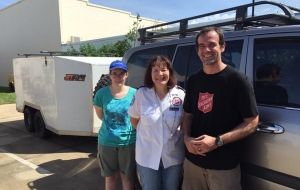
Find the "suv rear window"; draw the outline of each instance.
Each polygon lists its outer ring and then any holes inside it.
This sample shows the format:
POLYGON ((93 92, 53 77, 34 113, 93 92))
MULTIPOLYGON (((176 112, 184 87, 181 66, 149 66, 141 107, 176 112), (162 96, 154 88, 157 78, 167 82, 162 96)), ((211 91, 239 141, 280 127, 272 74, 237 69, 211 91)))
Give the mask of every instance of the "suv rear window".
POLYGON ((276 106, 282 106, 289 107, 300 108, 300 90, 299 86, 300 78, 300 37, 277 37, 279 38, 257 39, 254 42, 254 77, 254 88, 257 100, 258 103, 267 105, 276 106))

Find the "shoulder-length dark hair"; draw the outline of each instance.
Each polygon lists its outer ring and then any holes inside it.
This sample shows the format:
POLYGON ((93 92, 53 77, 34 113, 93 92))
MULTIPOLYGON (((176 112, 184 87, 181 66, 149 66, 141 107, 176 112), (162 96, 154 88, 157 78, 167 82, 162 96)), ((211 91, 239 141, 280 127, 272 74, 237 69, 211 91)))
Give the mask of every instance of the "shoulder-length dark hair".
POLYGON ((170 89, 174 87, 177 83, 177 80, 174 74, 173 68, 171 66, 171 62, 169 58, 165 56, 161 55, 157 55, 157 56, 152 57, 149 62, 148 65, 145 75, 144 80, 144 86, 150 88, 152 88, 154 85, 151 74, 152 72, 152 68, 158 64, 161 65, 166 66, 166 67, 169 71, 169 80, 167 84, 167 87, 170 89))

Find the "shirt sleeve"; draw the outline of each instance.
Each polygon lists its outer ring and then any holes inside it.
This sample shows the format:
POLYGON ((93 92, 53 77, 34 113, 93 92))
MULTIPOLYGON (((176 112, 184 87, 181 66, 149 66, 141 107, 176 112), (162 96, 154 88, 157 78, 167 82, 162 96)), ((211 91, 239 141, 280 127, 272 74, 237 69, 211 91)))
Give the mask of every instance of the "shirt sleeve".
POLYGON ((103 97, 102 99, 103 95, 103 89, 105 88, 103 88, 97 91, 95 96, 93 100, 93 104, 98 107, 101 108, 103 108, 103 97))
POLYGON ((140 107, 141 101, 140 103, 141 99, 141 89, 138 89, 136 92, 135 96, 133 98, 129 108, 128 111, 129 116, 135 118, 140 118, 140 113, 141 105, 140 107))

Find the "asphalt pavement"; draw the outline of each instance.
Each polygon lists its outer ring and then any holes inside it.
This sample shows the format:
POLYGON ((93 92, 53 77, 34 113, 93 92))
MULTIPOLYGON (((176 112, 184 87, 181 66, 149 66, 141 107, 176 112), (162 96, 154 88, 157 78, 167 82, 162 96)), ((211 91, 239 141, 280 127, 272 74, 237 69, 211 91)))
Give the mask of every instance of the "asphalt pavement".
POLYGON ((100 170, 95 156, 96 152, 97 141, 96 137, 61 136, 57 135, 52 135, 48 140, 40 139, 34 136, 34 134, 25 130, 23 118, 23 114, 17 112, 15 104, 10 104, 6 105, 0 105, 0 190, 58 190, 62 189, 67 190, 104 190, 104 181, 100 174, 100 170))

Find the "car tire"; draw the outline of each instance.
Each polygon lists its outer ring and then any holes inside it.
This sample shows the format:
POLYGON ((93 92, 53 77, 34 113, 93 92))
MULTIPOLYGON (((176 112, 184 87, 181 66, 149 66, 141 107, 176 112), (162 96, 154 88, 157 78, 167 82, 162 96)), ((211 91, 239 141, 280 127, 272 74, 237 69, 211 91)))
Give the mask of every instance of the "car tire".
POLYGON ((44 139, 48 137, 50 133, 49 130, 46 129, 46 126, 43 118, 40 112, 41 111, 37 111, 34 115, 34 123, 35 135, 40 138, 44 139))
POLYGON ((34 118, 34 110, 28 107, 25 107, 24 112, 23 110, 24 118, 24 122, 26 130, 30 132, 34 132, 35 128, 34 127, 33 116, 34 118))

